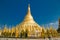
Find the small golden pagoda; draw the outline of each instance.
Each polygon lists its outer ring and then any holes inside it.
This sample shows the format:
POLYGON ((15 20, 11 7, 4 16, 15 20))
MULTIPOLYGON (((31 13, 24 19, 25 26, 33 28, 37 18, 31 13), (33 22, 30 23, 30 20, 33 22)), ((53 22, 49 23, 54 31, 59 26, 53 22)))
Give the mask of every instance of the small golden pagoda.
POLYGON ((1 37, 2 30, 0 28, 0 35, 1 37))
POLYGON ((24 33, 27 29, 28 33, 28 37, 40 37, 41 36, 42 28, 43 27, 39 27, 41 26, 37 24, 34 20, 31 14, 30 7, 30 5, 28 5, 28 10, 27 14, 21 24, 20 24, 16 26, 18 29, 20 34, 21 33, 23 29, 24 33))
POLYGON ((3 30, 3 32, 8 32, 8 28, 5 26, 3 30))

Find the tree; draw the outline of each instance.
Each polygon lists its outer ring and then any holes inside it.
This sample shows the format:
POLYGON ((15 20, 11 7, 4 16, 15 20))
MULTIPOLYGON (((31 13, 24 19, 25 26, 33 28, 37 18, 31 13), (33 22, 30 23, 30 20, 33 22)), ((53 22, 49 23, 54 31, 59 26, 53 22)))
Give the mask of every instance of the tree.
POLYGON ((60 19, 59 17, 59 21, 58 25, 59 23, 57 31, 60 35, 60 19))

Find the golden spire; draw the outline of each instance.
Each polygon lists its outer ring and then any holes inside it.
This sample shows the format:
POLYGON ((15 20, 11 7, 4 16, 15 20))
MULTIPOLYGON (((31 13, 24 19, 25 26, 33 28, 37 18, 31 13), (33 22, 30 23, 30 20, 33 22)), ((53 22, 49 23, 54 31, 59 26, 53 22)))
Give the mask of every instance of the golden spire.
POLYGON ((26 14, 31 15, 30 6, 30 4, 28 4, 28 13, 26 14))
POLYGON ((26 16, 25 17, 24 21, 32 21, 33 19, 32 15, 31 14, 30 8, 30 4, 28 4, 28 11, 26 16))

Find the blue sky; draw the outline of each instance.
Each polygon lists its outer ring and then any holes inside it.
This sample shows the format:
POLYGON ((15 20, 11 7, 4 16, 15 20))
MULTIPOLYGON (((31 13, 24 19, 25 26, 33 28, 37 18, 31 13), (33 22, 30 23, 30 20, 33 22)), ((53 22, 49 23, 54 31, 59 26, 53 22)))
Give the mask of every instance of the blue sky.
MULTIPOLYGON (((0 25, 4 25, 4 24, 7 24, 9 26, 9 25, 16 25, 22 22, 21 21, 23 21, 24 18, 27 12, 28 4, 30 4, 31 7, 31 13, 35 21, 36 21, 38 24, 42 26, 42 25, 50 25, 52 23, 52 24, 56 24, 57 25, 58 24, 58 20, 60 16, 60 0, 0 0, 0 25), (56 23, 57 23, 57 24, 56 23)), ((57 26, 55 27, 55 25, 54 25, 54 27, 56 28, 57 26)))

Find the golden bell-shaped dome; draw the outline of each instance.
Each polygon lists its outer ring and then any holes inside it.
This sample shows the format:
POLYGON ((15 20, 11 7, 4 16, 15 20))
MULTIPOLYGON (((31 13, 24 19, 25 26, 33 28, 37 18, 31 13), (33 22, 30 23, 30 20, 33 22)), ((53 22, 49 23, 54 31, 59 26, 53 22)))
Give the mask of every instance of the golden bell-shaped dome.
POLYGON ((25 17, 23 22, 27 22, 25 23, 29 22, 29 23, 33 22, 34 24, 34 20, 31 14, 30 8, 30 4, 29 3, 28 8, 27 15, 25 17))
POLYGON ((38 33, 41 32, 42 32, 42 27, 39 27, 41 26, 37 24, 34 20, 31 14, 30 7, 30 3, 28 6, 28 10, 27 14, 21 24, 17 25, 20 32, 23 30, 26 31, 27 28, 29 36, 30 34, 34 34, 38 32, 38 33))

